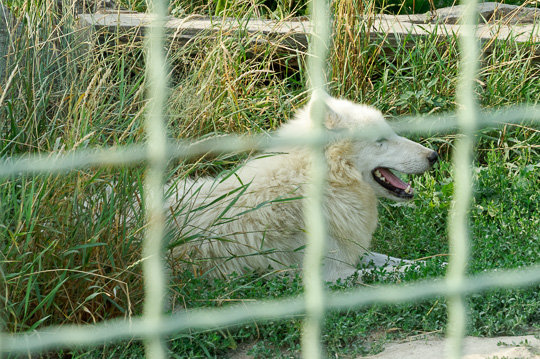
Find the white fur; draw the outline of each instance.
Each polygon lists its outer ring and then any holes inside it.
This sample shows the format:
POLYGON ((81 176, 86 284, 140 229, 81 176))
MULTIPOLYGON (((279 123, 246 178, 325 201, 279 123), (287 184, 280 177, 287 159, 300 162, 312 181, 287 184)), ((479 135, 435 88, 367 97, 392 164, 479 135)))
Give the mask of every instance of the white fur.
MULTIPOLYGON (((188 239, 187 243, 174 249, 178 260, 199 273, 211 270, 210 275, 222 275, 254 269, 265 271, 271 268, 278 270, 302 265, 306 231, 303 216, 303 197, 310 185, 310 150, 305 147, 282 147, 249 161, 226 179, 213 179, 207 178, 179 183, 170 189, 173 193, 168 203, 176 213, 174 220, 175 235, 188 239)), ((401 200, 373 179, 372 172, 376 167, 387 167, 401 172, 419 174, 429 169, 433 162, 427 158, 435 156, 433 151, 395 134, 378 110, 371 107, 333 98, 327 95, 322 98, 325 104, 324 116, 326 132, 373 132, 378 137, 367 139, 340 139, 325 148, 328 171, 324 207, 328 231, 325 259, 323 265, 323 275, 327 282, 348 277, 356 272, 361 257, 366 261, 373 261, 376 266, 398 266, 401 260, 368 251, 377 223, 377 197, 401 200)), ((313 107, 313 100, 276 134, 284 136, 304 134, 310 131, 311 123, 309 114, 313 107)))

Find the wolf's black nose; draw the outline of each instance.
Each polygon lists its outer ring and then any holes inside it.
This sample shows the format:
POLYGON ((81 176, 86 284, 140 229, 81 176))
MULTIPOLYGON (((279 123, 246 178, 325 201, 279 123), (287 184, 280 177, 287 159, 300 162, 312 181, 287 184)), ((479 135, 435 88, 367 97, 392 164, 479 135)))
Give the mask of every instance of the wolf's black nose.
POLYGON ((427 157, 428 160, 431 166, 435 164, 436 163, 438 159, 438 155, 436 151, 432 151, 427 157))

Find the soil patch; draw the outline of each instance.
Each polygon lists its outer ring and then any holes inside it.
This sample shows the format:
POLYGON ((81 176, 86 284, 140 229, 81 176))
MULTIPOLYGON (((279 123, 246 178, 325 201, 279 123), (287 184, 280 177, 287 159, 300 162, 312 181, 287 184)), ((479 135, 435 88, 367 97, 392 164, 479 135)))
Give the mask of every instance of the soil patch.
MULTIPOLYGON (((511 336, 488 338, 470 337, 466 337, 464 343, 463 359, 488 359, 497 358, 516 359, 520 358, 532 359, 540 359, 540 340, 531 334, 527 336, 511 336)), ((446 358, 446 339, 432 336, 424 338, 426 339, 404 342, 386 344, 384 351, 374 356, 362 357, 366 359, 442 359, 446 358)))

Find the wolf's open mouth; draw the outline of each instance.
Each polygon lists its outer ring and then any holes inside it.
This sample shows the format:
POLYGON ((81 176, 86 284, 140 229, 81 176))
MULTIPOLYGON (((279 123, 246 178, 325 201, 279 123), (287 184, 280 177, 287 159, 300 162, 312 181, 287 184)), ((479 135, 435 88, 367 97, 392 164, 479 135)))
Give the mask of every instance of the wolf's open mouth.
POLYGON ((376 167, 372 172, 373 177, 378 184, 392 192, 398 197, 403 198, 409 199, 413 197, 413 190, 410 183, 406 183, 392 173, 390 169, 381 167, 376 167))

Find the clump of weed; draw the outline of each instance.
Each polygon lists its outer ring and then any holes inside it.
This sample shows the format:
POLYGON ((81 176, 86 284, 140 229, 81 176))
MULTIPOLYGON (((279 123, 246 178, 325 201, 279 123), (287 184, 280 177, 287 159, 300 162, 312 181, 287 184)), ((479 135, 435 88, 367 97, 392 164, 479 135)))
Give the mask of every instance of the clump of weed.
POLYGON ((224 30, 196 40, 192 46, 194 52, 184 49, 182 53, 190 58, 178 59, 188 64, 178 75, 178 82, 172 90, 170 103, 171 115, 170 127, 175 138, 196 137, 211 134, 218 134, 235 132, 251 134, 274 129, 287 120, 296 107, 303 102, 305 96, 302 74, 290 64, 297 64, 304 61, 298 54, 292 54, 281 48, 284 39, 276 39, 271 43, 257 45, 251 35, 245 36, 240 23, 234 35, 224 30))

